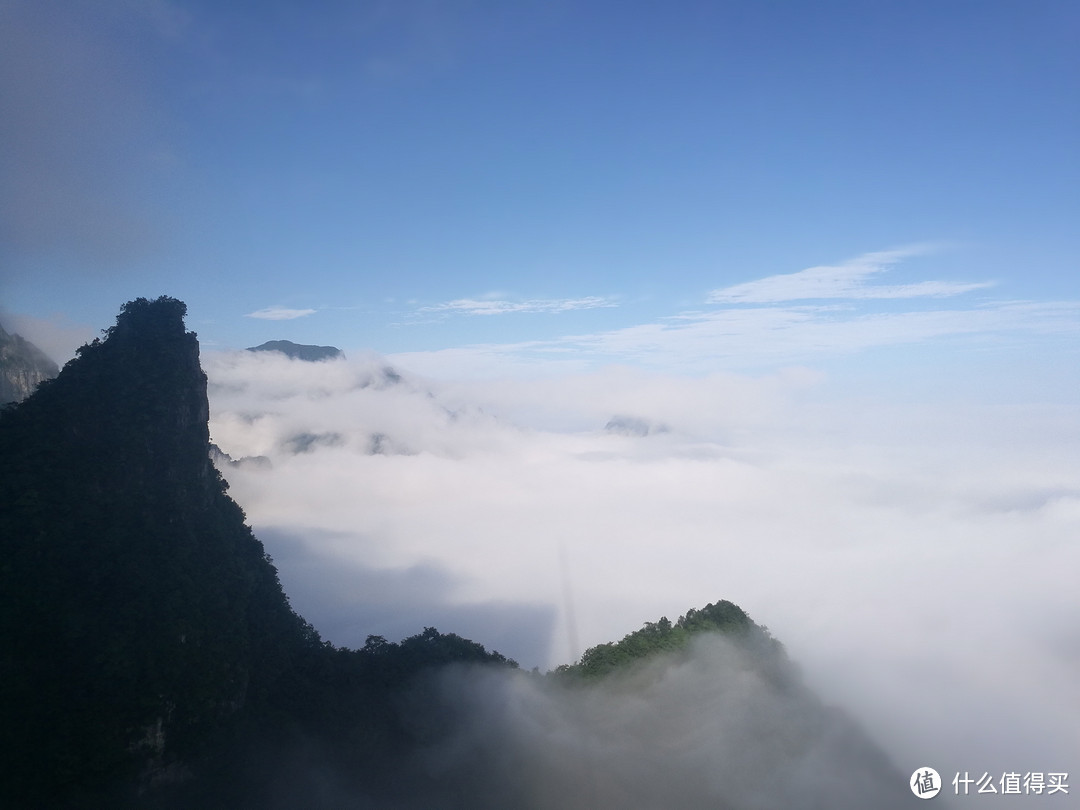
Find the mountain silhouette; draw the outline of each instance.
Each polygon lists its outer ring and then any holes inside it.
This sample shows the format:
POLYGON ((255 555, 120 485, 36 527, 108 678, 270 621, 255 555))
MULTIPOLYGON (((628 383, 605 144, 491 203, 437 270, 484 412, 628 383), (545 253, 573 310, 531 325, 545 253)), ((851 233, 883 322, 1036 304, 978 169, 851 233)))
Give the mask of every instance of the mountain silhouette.
POLYGON ((57 377, 0 418, 0 628, 0 807, 142 807, 176 794, 179 805, 236 790, 255 806, 301 738, 317 738, 343 756, 372 762, 368 748, 392 749, 397 720, 382 704, 410 672, 447 660, 506 661, 469 641, 429 630, 399 645, 379 640, 364 651, 336 651, 290 608, 274 567, 210 460, 206 383, 195 334, 184 331, 185 304, 165 298, 128 302, 105 337, 83 346, 57 377), (364 745, 342 743, 333 725, 348 717, 372 736, 364 745))
POLYGON ((254 347, 248 347, 246 351, 258 352, 271 351, 282 353, 291 358, 305 361, 316 362, 344 357, 343 351, 335 347, 299 344, 286 340, 272 340, 254 347))
POLYGON ((469 808, 724 807, 736 810, 764 807, 890 808, 909 798, 904 780, 853 722, 822 705, 802 684, 779 644, 738 607, 723 600, 670 622, 649 623, 617 643, 594 646, 575 664, 545 675, 527 672, 475 642, 429 627, 397 644, 372 634, 361 649, 336 648, 291 609, 273 564, 210 460, 207 389, 196 336, 184 328, 185 305, 174 298, 127 302, 113 326, 23 402, 0 409, 0 793, 0 808, 107 809, 469 808))

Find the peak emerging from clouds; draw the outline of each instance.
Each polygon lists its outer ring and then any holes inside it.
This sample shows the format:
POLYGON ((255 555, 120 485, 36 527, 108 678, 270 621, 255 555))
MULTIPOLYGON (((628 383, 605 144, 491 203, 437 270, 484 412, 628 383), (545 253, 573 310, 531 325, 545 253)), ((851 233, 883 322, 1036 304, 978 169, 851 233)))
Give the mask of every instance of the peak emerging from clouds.
POLYGON ((256 352, 279 352, 291 358, 311 362, 316 362, 344 357, 344 353, 338 348, 331 346, 325 346, 297 344, 287 340, 272 340, 254 347, 250 347, 245 351, 256 352))

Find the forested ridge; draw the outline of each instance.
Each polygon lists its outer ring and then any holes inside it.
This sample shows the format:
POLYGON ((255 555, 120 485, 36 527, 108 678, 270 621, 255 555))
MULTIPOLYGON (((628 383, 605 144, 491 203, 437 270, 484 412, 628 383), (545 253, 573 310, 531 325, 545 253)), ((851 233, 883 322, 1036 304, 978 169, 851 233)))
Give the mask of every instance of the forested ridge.
POLYGON ((556 674, 578 680, 590 681, 627 669, 661 655, 685 653, 694 637, 703 633, 721 633, 742 643, 744 647, 755 650, 762 665, 778 672, 789 666, 781 644, 764 628, 754 623, 740 607, 725 600, 697 609, 691 609, 673 624, 666 616, 655 622, 648 622, 640 629, 632 632, 619 641, 600 644, 586 650, 578 663, 557 667, 556 674))

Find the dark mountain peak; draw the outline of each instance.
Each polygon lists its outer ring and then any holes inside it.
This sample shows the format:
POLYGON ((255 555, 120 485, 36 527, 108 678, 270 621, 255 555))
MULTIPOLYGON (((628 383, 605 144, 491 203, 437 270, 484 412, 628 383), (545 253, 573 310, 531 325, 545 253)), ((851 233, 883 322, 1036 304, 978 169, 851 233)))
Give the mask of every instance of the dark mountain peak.
POLYGON ((81 347, 55 380, 47 382, 8 417, 15 422, 35 425, 47 421, 63 435, 63 441, 48 441, 43 451, 47 454, 72 452, 102 468, 118 464, 115 474, 142 492, 150 482, 165 479, 185 491, 196 485, 207 499, 216 485, 209 460, 208 402, 205 375, 200 366, 197 336, 184 328, 185 303, 165 296, 152 300, 139 298, 124 305, 114 326, 104 331, 105 336, 81 347))
POLYGON ((282 353, 291 358, 305 361, 316 362, 344 357, 343 351, 335 347, 297 344, 287 340, 272 340, 255 347, 250 347, 245 350, 254 352, 265 351, 273 351, 282 353))
POLYGON ((35 345, 17 334, 6 332, 0 325, 0 404, 21 401, 31 394, 40 383, 56 376, 59 370, 57 364, 35 345))
POLYGON ((0 413, 0 564, 0 704, 6 712, 0 727, 0 748, 15 753, 0 764, 0 802, 17 795, 22 802, 4 806, 63 806, 58 797, 92 797, 115 786, 175 776, 186 751, 246 705, 275 675, 267 661, 306 644, 305 625, 289 608, 275 571, 210 462, 206 378, 200 367, 197 337, 184 329, 185 304, 173 298, 129 301, 104 337, 82 347, 55 380, 45 383, 27 400, 0 413))
POLYGON ((109 336, 119 339, 134 338, 144 341, 155 339, 174 339, 187 337, 184 322, 187 312, 187 305, 182 301, 165 295, 153 300, 138 298, 123 305, 115 326, 106 331, 109 336))

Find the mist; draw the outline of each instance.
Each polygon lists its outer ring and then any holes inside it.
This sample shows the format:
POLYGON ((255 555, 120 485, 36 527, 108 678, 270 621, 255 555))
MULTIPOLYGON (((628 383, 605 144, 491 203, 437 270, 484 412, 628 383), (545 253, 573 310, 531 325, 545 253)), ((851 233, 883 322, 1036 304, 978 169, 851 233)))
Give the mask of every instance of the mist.
POLYGON ((442 381, 417 376, 373 354, 311 365, 268 354, 203 352, 210 383, 212 439, 237 462, 222 471, 276 563, 293 606, 334 643, 359 647, 368 633, 402 637, 429 625, 464 635, 531 666, 546 668, 576 659, 585 647, 616 639, 648 622, 723 598, 736 602, 784 643, 811 690, 852 717, 904 773, 927 763, 941 771, 1069 770, 1079 751, 1080 598, 1071 579, 1080 559, 1075 542, 1080 515, 1080 444, 1069 408, 1037 402, 934 404, 842 390, 819 371, 795 368, 762 375, 676 376, 618 367, 528 380, 442 381), (615 416, 658 429, 634 432, 604 429, 615 416))
POLYGON ((714 634, 699 637, 686 654, 655 659, 601 683, 573 683, 516 672, 459 668, 421 685, 414 724, 429 740, 417 755, 414 768, 454 786, 448 794, 467 798, 464 805, 479 807, 580 808, 612 807, 645 808, 837 808, 894 807, 911 798, 903 777, 845 714, 825 707, 803 688, 785 661, 771 661, 761 650, 714 634))

